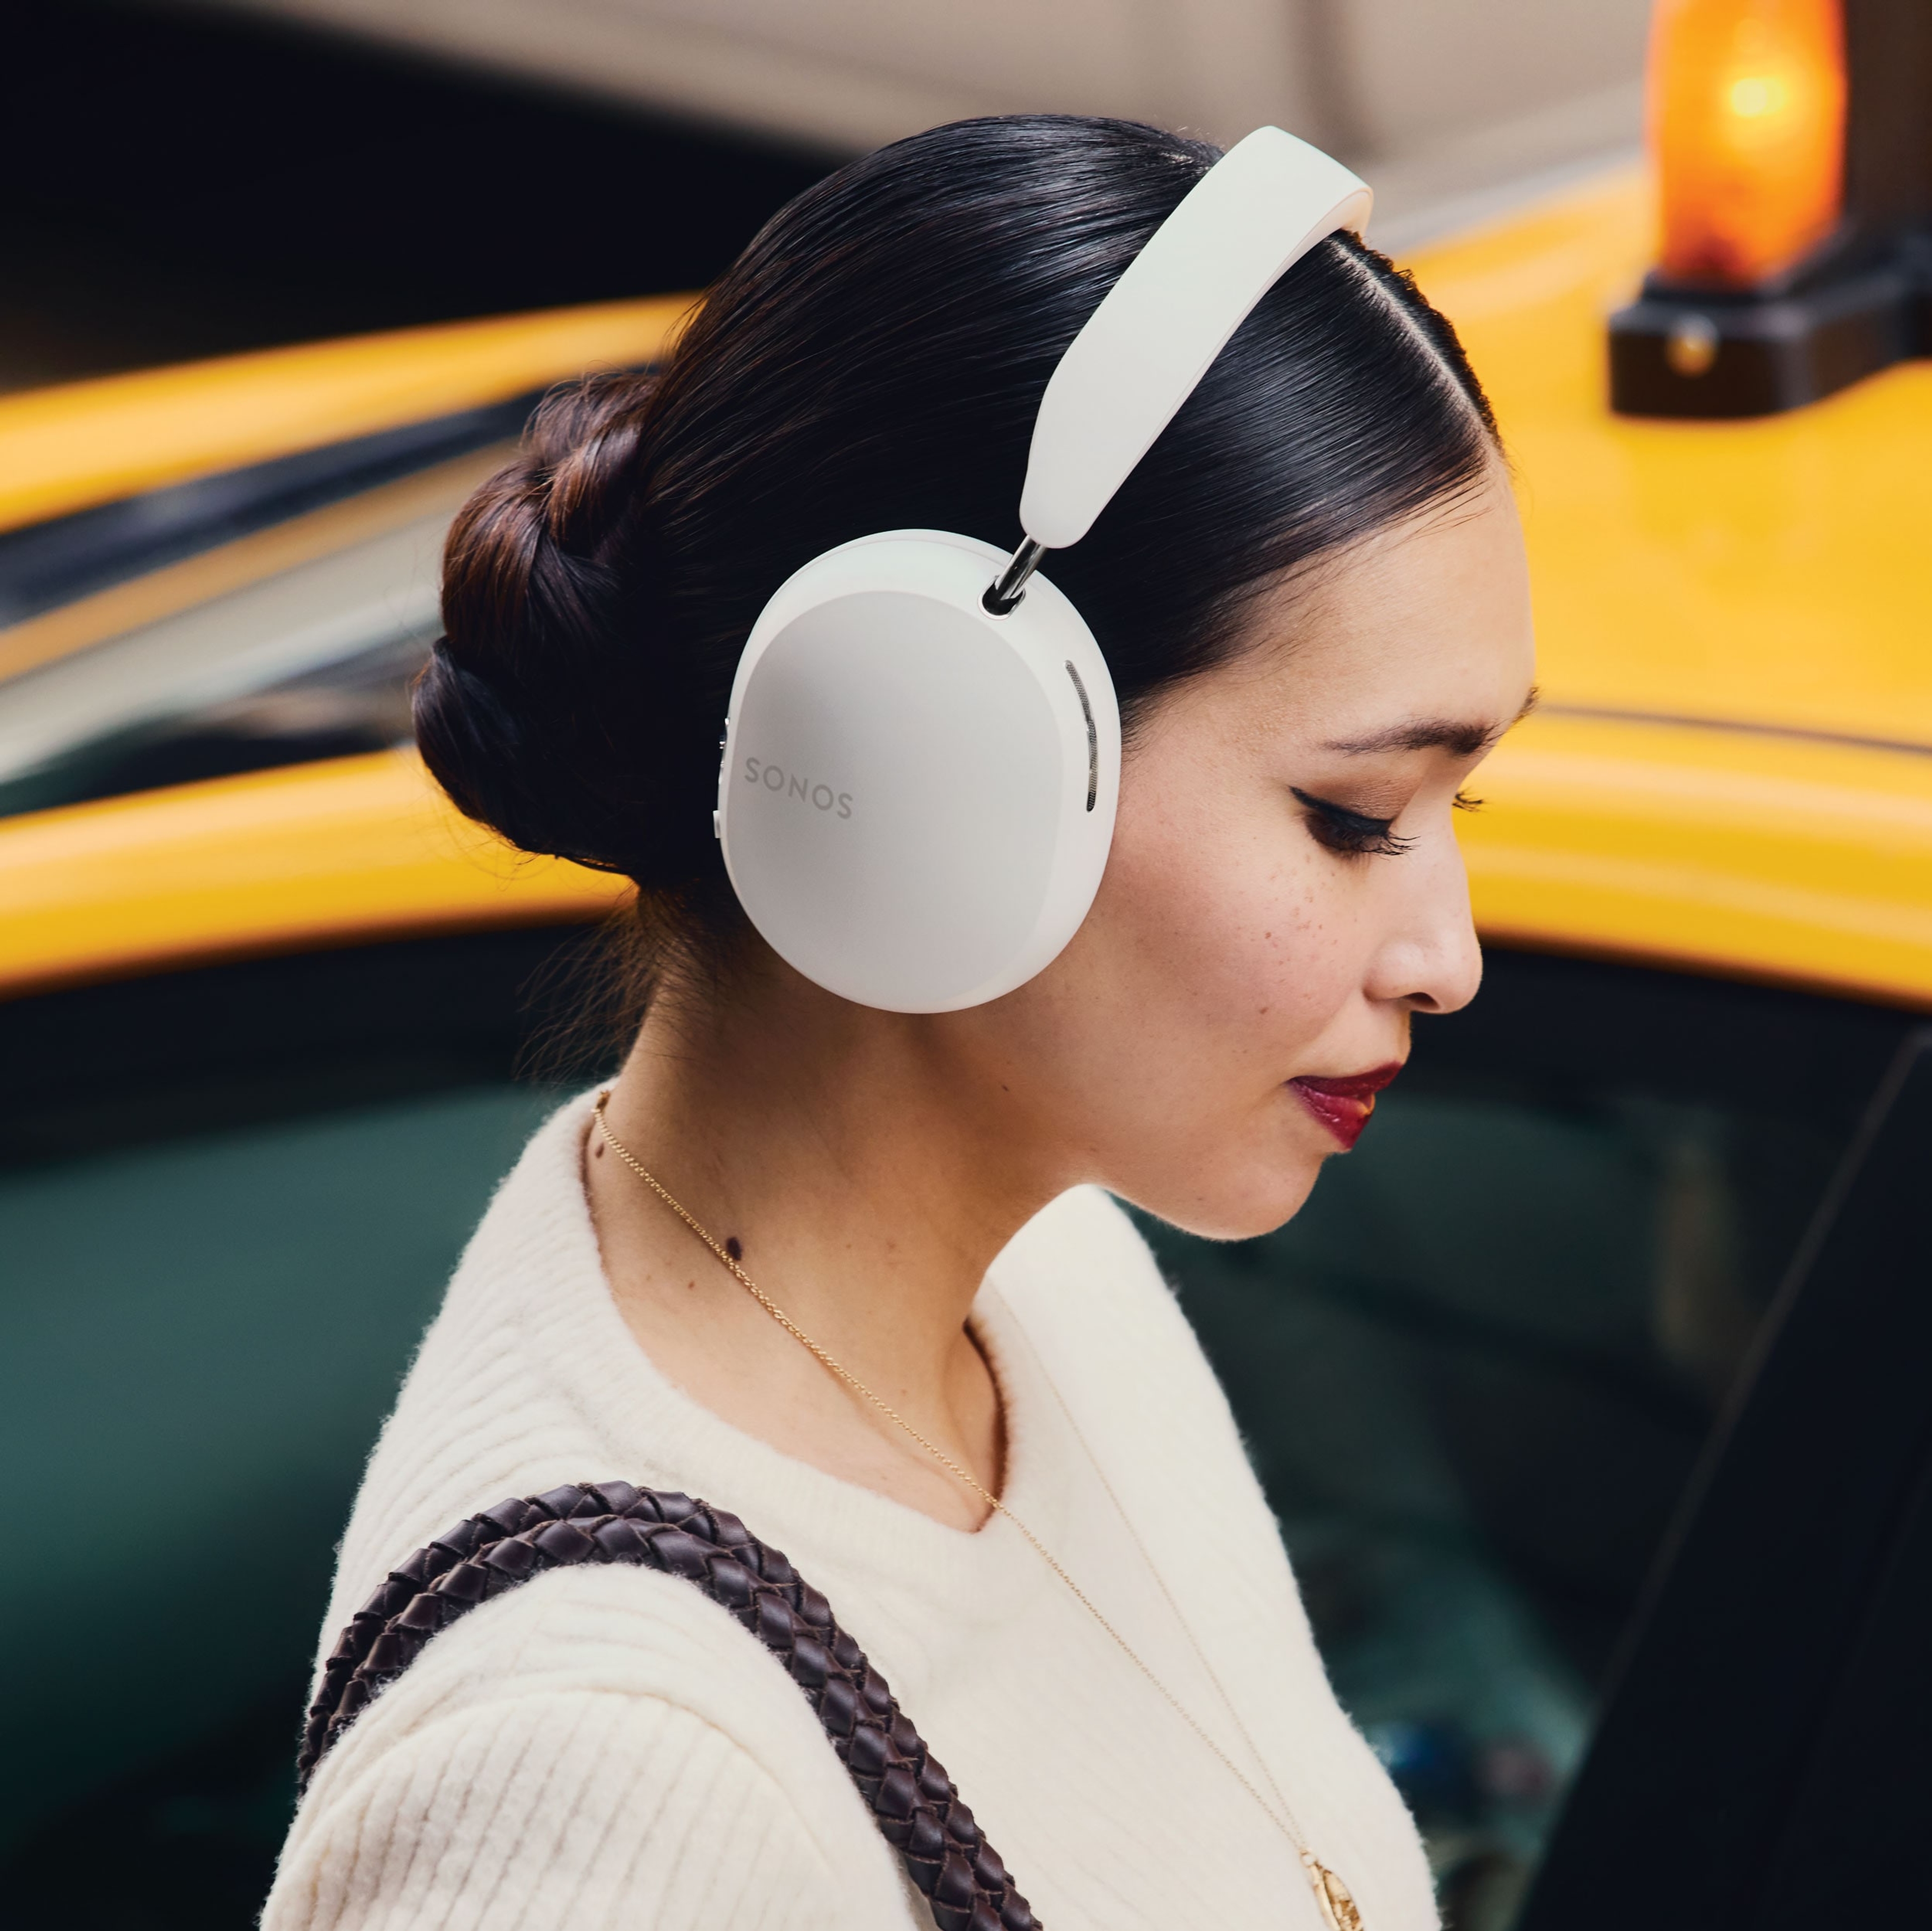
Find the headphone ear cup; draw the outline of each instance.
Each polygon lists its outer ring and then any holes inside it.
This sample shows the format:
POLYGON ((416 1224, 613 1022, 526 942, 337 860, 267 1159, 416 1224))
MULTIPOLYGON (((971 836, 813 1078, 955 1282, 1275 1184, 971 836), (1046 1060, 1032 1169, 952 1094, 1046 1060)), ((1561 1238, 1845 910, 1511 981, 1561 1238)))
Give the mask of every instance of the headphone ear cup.
POLYGON ((904 1012, 956 1010, 992 1000, 1031 979, 1063 950, 1090 908, 1106 862, 1118 799, 1120 745, 1118 707, 1103 658, 1071 602, 1036 574, 1016 610, 996 619, 980 600, 1006 558, 991 546, 944 532, 901 532, 863 539, 816 558, 780 589, 754 627, 734 683, 719 790, 718 825, 728 874, 751 922, 781 957, 818 985, 859 1003, 904 1012))

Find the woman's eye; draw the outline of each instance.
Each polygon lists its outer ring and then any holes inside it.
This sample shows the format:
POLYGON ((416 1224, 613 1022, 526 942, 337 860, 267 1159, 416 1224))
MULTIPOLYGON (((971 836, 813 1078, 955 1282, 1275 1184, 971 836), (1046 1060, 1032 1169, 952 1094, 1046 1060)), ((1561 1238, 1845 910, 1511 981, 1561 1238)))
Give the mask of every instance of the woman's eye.
POLYGON ((1305 808, 1310 834, 1324 847, 1343 856, 1398 856, 1409 848, 1414 841, 1392 833, 1393 818, 1378 818, 1355 811, 1292 787, 1292 795, 1305 808))

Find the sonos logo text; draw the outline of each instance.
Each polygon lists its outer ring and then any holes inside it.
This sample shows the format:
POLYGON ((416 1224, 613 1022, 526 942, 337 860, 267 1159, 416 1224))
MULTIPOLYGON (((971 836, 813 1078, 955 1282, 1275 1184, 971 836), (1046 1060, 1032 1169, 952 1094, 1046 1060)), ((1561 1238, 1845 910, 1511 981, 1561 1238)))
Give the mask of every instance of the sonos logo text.
POLYGON ((779 766, 748 756, 746 758, 743 781, 807 803, 820 811, 833 812, 841 819, 850 819, 853 814, 853 800, 850 793, 836 792, 824 783, 814 783, 800 775, 787 772, 779 766))

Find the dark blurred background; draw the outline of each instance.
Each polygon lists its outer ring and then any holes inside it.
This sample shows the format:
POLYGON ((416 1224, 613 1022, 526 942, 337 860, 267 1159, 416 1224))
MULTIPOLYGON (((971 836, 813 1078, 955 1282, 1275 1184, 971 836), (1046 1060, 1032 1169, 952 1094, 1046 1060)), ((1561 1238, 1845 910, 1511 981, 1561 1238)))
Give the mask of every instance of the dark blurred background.
POLYGON ((826 169, 832 157, 809 150, 244 16, 171 12, 86 0, 4 0, 0 17, 0 388, 16 388, 127 368, 338 334, 702 286, 727 263, 770 212, 826 169))

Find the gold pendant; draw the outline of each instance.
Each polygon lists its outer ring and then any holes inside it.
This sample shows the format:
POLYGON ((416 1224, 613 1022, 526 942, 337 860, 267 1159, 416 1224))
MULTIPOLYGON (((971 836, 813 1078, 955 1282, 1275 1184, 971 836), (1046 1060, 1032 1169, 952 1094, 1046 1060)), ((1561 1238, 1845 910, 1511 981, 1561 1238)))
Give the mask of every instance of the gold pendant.
POLYGON ((1307 1870, 1319 1909, 1328 1931, 1363 1931, 1363 1919, 1348 1888, 1340 1876, 1321 1864, 1311 1852, 1304 1851, 1300 1856, 1307 1870))

